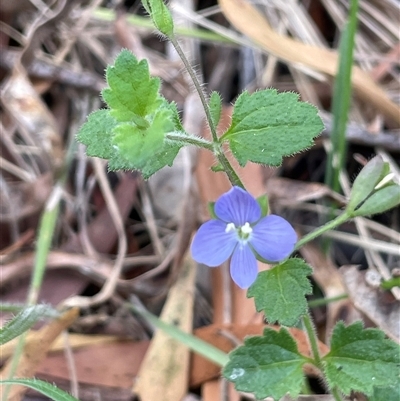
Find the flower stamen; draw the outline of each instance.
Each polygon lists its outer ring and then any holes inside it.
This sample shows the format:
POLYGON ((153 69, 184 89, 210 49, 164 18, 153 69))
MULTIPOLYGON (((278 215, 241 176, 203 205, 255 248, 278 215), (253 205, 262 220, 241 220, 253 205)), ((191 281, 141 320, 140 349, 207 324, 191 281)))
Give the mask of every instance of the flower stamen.
POLYGON ((249 223, 247 221, 243 226, 239 227, 238 232, 239 237, 241 240, 245 240, 245 242, 247 242, 253 230, 249 223))
POLYGON ((235 225, 233 224, 235 223, 229 223, 226 225, 225 232, 227 233, 231 231, 236 229, 235 225))
POLYGON ((246 222, 241 228, 241 232, 244 234, 248 234, 252 233, 253 229, 252 228, 248 222, 246 222))

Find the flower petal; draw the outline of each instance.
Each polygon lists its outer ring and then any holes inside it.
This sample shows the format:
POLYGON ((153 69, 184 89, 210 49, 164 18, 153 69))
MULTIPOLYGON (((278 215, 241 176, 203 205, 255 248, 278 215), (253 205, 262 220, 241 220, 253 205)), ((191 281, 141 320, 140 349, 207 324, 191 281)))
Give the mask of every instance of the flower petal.
POLYGON ((257 222, 261 216, 261 209, 257 201, 247 192, 241 188, 235 186, 216 201, 214 209, 216 216, 220 219, 228 223, 232 222, 237 226, 242 226, 247 222, 251 224, 257 222))
POLYGON ((226 232, 226 223, 218 220, 210 220, 202 225, 196 233, 191 246, 191 250, 193 259, 200 263, 202 263, 211 267, 215 267, 220 265, 230 257, 235 247, 238 242, 237 238, 237 234, 233 231, 226 232))
POLYGON ((295 244, 297 241, 297 235, 295 231, 288 221, 279 216, 274 215, 270 215, 260 220, 253 228, 253 231, 249 243, 260 256, 265 259, 272 262, 277 262, 284 259, 293 252, 295 244))
POLYGON ((235 250, 231 259, 230 268, 230 273, 233 280, 238 286, 244 289, 248 288, 256 279, 258 272, 257 262, 255 257, 253 253, 250 248, 246 245, 239 243, 235 250))

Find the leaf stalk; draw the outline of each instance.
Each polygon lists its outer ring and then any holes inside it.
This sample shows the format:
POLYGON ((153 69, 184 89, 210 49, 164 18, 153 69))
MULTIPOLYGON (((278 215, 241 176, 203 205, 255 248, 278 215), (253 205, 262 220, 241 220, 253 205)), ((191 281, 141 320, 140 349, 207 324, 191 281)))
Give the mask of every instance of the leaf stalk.
POLYGON ((299 240, 296 245, 294 250, 297 250, 307 243, 313 240, 325 232, 333 229, 347 221, 351 219, 351 218, 350 214, 346 211, 343 213, 333 220, 332 220, 320 227, 316 229, 299 240))

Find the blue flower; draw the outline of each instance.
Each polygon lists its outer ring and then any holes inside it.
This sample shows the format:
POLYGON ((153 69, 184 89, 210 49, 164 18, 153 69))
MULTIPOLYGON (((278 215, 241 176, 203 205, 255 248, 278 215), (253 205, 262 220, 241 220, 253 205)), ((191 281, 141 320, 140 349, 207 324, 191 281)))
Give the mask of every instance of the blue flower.
POLYGON ((209 221, 201 225, 193 240, 191 247, 192 257, 198 262, 213 267, 219 266, 231 257, 230 268, 231 277, 240 288, 247 288, 255 281, 258 272, 256 256, 271 262, 277 262, 283 260, 293 252, 297 236, 292 226, 284 219, 275 215, 262 216, 262 212, 259 204, 249 193, 239 187, 234 187, 215 202, 214 211, 217 218, 209 221))

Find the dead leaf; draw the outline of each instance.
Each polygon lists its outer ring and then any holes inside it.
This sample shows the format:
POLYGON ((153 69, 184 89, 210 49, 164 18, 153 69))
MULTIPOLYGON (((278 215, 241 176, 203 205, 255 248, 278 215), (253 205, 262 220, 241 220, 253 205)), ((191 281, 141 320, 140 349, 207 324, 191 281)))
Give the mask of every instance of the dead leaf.
MULTIPOLYGON (((79 308, 74 308, 67 311, 60 317, 54 320, 35 333, 30 341, 25 344, 16 370, 13 376, 16 377, 29 378, 33 376, 37 368, 46 356, 53 342, 59 335, 63 331, 71 325, 77 317, 79 313, 79 308)), ((20 401, 27 390, 27 387, 17 386, 11 386, 8 396, 8 401, 20 401)), ((10 372, 12 359, 10 359, 4 366, 1 372, 1 378, 5 378, 8 377, 10 372)))
MULTIPOLYGON (((182 400, 188 389, 189 361, 190 352, 187 347, 160 330, 154 336, 141 366, 137 380, 132 391, 139 396, 142 401, 159 401, 182 400)), ((196 267, 195 262, 188 256, 184 262, 176 283, 171 288, 161 314, 160 319, 167 323, 175 325, 185 332, 191 332, 193 317, 193 307, 195 288, 195 275, 196 267)))
MULTIPOLYGON (((85 347, 74 349, 73 357, 76 375, 80 384, 87 384, 95 386, 103 386, 108 387, 130 389, 134 380, 137 375, 144 357, 148 349, 149 341, 144 341, 138 342, 119 340, 115 338, 110 342, 93 345, 88 343, 85 347)), ((57 352, 49 355, 38 368, 36 372, 36 377, 45 379, 46 378, 52 381, 63 380, 70 380, 70 369, 66 360, 64 353, 57 352)), ((86 337, 90 340, 91 335, 86 337)), ((70 347, 73 348, 72 342, 70 347)))
POLYGON ((57 169, 61 167, 64 153, 62 139, 57 127, 56 121, 34 88, 22 66, 14 69, 12 74, 4 84, 4 89, 2 93, 2 103, 6 109, 22 129, 21 132, 26 133, 41 152, 42 158, 49 163, 48 170, 52 166, 57 169))
POLYGON ((369 284, 366 279, 367 270, 360 271, 356 266, 351 265, 347 266, 342 266, 339 271, 342 276, 348 291, 349 296, 355 307, 361 312, 377 326, 385 332, 387 336, 391 338, 395 341, 400 341, 400 326, 399 322, 400 316, 400 301, 396 300, 389 291, 384 291, 378 287, 373 286, 369 284))

